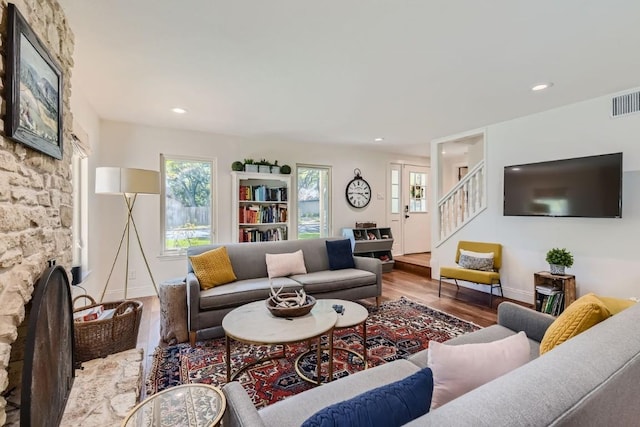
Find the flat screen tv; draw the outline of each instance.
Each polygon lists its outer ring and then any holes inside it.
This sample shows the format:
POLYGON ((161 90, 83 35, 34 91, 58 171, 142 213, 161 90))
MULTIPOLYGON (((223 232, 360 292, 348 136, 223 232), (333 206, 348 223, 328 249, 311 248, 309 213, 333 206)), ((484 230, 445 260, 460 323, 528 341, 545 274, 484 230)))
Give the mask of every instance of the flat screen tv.
POLYGON ((622 152, 602 155, 509 166, 504 167, 504 216, 590 217, 597 218, 620 218, 622 211, 622 152))

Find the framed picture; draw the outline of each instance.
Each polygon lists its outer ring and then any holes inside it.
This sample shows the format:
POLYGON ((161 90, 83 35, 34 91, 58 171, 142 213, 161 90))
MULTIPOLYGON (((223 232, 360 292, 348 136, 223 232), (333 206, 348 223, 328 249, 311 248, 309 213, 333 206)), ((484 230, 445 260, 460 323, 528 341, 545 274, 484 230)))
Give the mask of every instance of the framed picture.
POLYGON ((47 51, 44 45, 26 22, 14 4, 8 3, 7 70, 6 91, 7 107, 7 116, 5 122, 5 135, 12 139, 55 158, 62 159, 63 142, 62 109, 62 94, 63 78, 60 67, 47 51))

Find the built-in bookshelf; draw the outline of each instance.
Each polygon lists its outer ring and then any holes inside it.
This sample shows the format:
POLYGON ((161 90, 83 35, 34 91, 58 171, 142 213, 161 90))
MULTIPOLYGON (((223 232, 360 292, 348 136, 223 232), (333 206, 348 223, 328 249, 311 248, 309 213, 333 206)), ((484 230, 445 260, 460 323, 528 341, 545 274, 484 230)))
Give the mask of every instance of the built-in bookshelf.
POLYGON ((543 271, 534 273, 534 302, 536 310, 545 313, 557 316, 562 313, 567 306, 576 300, 576 289, 575 276, 571 275, 556 275, 543 271))
POLYGON ((390 228, 382 227, 384 228, 342 228, 342 236, 351 240, 353 255, 360 256, 373 257, 379 259, 383 265, 383 272, 390 272, 393 268, 394 262, 391 250, 393 243, 393 237, 390 228))
POLYGON ((233 198, 233 240, 237 242, 251 242, 281 240, 288 240, 290 226, 290 201, 291 179, 290 175, 243 172, 232 172, 233 198))

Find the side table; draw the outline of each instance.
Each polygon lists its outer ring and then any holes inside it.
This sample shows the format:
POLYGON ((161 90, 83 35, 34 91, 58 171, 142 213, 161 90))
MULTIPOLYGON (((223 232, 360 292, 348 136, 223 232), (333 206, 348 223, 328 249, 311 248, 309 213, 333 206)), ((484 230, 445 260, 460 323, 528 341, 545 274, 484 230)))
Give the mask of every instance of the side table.
POLYGON ((131 410, 122 423, 122 427, 189 426, 218 426, 226 408, 226 400, 222 391, 217 387, 200 383, 175 386, 153 395, 146 399, 131 410))
POLYGON ((160 337, 163 342, 171 345, 188 341, 189 337, 187 320, 186 283, 185 277, 166 280, 160 283, 158 291, 160 306, 160 337))
MULTIPOLYGON (((342 314, 338 314, 334 330, 343 329, 353 327, 362 326, 363 347, 362 355, 350 349, 341 347, 337 347, 333 345, 333 333, 328 338, 330 341, 328 346, 329 356, 329 374, 327 377, 327 382, 333 381, 334 361, 334 354, 335 350, 340 350, 351 354, 359 358, 363 361, 364 369, 367 369, 367 336, 366 323, 369 314, 366 308, 355 302, 337 299, 318 299, 314 309, 329 310, 333 310, 333 305, 342 305, 344 310, 342 314)), ((321 384, 319 376, 317 381, 307 376, 299 367, 301 359, 306 355, 313 351, 310 350, 297 357, 294 365, 296 371, 300 377, 314 384, 321 384)), ((320 364, 320 359, 318 356, 318 364, 320 364)))

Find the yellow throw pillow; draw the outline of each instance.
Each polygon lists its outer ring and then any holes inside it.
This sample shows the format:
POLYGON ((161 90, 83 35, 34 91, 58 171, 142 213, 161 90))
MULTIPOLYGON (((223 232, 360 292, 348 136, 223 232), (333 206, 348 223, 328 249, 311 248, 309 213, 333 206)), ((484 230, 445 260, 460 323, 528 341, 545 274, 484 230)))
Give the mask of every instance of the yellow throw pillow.
POLYGON ((567 307, 563 312, 548 328, 540 344, 540 353, 541 355, 593 326, 611 316, 611 314, 605 305, 592 292, 578 299, 567 307))
POLYGON ((215 286, 222 285, 237 280, 237 278, 234 272, 225 246, 218 248, 196 255, 190 257, 194 272, 199 281, 202 290, 210 289, 215 286))
POLYGON ((634 305, 637 302, 632 300, 615 298, 611 297, 597 296, 607 308, 612 316, 634 305))

